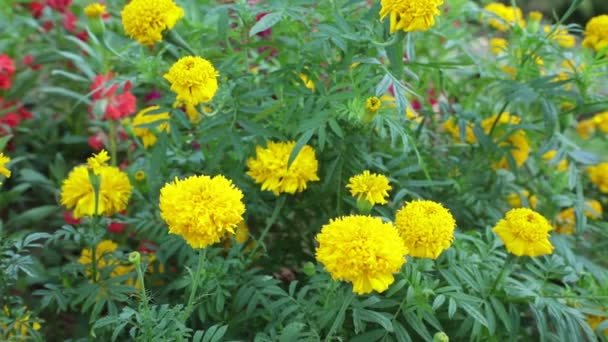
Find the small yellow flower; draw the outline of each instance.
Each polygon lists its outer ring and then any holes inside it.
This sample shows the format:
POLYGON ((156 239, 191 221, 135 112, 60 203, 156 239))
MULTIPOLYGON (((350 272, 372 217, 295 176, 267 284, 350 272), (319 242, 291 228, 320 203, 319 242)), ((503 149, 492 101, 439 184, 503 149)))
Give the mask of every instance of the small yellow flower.
POLYGON ((529 14, 529 20, 532 21, 539 22, 543 19, 543 15, 541 12, 537 11, 531 11, 529 14))
POLYGON ((161 106, 151 106, 142 110, 134 117, 132 122, 133 128, 133 133, 142 140, 144 147, 147 148, 154 145, 157 141, 157 137, 155 132, 159 132, 163 131, 168 132, 170 128, 168 121, 169 119, 169 113, 167 112, 152 114, 147 114, 157 110, 161 106), (138 126, 154 123, 158 122, 157 126, 153 128, 139 127, 138 126))
POLYGON ((483 17, 487 18, 488 24, 492 27, 498 30, 503 32, 509 30, 512 24, 517 25, 521 27, 525 27, 525 20, 523 19, 522 12, 520 8, 516 7, 507 6, 501 3, 494 2, 485 6, 483 10, 492 13, 483 17))
POLYGON ((88 5, 83 10, 86 16, 93 19, 94 18, 98 18, 100 17, 106 13, 106 7, 104 4, 98 3, 92 3, 88 5))
POLYGON ((121 13, 123 27, 128 35, 143 45, 153 45, 154 43, 162 41, 162 35, 163 31, 172 29, 175 25, 184 15, 183 9, 175 4, 173 0, 131 0, 123 9, 121 13))
POLYGON ((576 131, 579 136, 584 139, 588 139, 595 134, 596 130, 596 125, 593 119, 585 119, 587 120, 583 120, 579 121, 576 127, 576 131))
POLYGON ((608 46, 608 15, 604 14, 604 15, 597 16, 590 19, 586 26, 584 34, 583 46, 598 51, 608 46))
POLYGON ((96 167, 100 181, 99 195, 97 213, 95 210, 95 191, 89 175, 89 167, 83 165, 77 166, 69 173, 68 178, 64 180, 61 189, 61 204, 70 209, 74 209, 73 215, 76 219, 84 216, 99 215, 110 216, 118 212, 125 210, 132 191, 132 187, 129 181, 128 175, 116 167, 104 165, 100 165, 104 159, 103 151, 92 158, 89 158, 90 162, 96 167))
POLYGON ((392 223, 385 223, 381 219, 368 216, 353 215, 334 219, 322 227, 321 231, 316 238, 319 244, 316 253, 316 258, 331 275, 334 280, 351 282, 353 286, 353 292, 362 295, 373 291, 384 292, 394 281, 393 274, 399 272, 406 261, 405 256, 408 251, 392 223))
POLYGON ((554 247, 549 240, 549 232, 553 229, 547 220, 543 216, 532 210, 527 208, 515 208, 506 213, 505 218, 501 219, 492 230, 501 238, 509 252, 517 256, 527 256, 534 257, 552 253, 554 247))
POLYGON ((568 161, 569 160, 565 159, 560 160, 557 164, 554 163, 554 159, 555 159, 557 155, 557 151, 555 150, 549 150, 549 151, 544 154, 543 153, 542 159, 555 166, 558 171, 567 171, 568 169, 568 161))
POLYGON ((312 91, 315 91, 316 87, 314 81, 310 79, 309 78, 306 74, 302 73, 300 73, 299 76, 300 78, 304 84, 304 86, 312 91))
MULTIPOLYGON (((587 322, 593 331, 595 331, 601 323, 607 320, 608 320, 608 316, 587 315, 587 322)), ((600 332, 607 338, 608 338, 608 328, 600 332)), ((599 310, 603 311, 606 309, 599 308, 599 310)))
MULTIPOLYGON (((562 27, 558 27, 552 35, 551 39, 558 43, 561 46, 565 48, 570 48, 576 45, 576 38, 568 32, 567 28, 562 27)), ((552 27, 547 25, 543 27, 545 33, 548 34, 552 31, 552 27)))
POLYGON ((442 252, 450 247, 454 238, 455 221, 449 210, 444 207, 439 203, 426 200, 416 200, 405 204, 396 214, 395 224, 400 235, 409 251, 411 256, 421 258, 427 258, 436 259, 442 252))
POLYGON ((529 190, 523 190, 516 193, 512 193, 507 196, 507 202, 511 208, 519 208, 524 207, 522 198, 526 198, 528 205, 532 208, 536 208, 538 204, 538 198, 534 195, 530 196, 529 190))
POLYGON ((145 172, 143 170, 139 170, 135 172, 134 177, 136 181, 141 182, 144 180, 145 180, 146 176, 145 172))
POLYGON ((177 101, 184 104, 197 105, 211 100, 214 96, 218 89, 218 80, 217 82, 218 73, 210 61, 197 56, 187 56, 179 59, 169 70, 163 77, 171 83, 171 90, 177 94, 177 101))
MULTIPOLYGON (((453 141, 456 143, 462 143, 461 136, 461 131, 459 126, 454 118, 451 117, 441 125, 444 129, 444 130, 452 135, 453 141)), ((464 140, 466 143, 473 144, 477 142, 477 140, 473 130, 473 125, 469 123, 465 128, 465 135, 464 140)))
MULTIPOLYGON (((509 152, 513 158, 517 167, 521 167, 529 157, 530 152, 530 148, 526 133, 524 130, 517 130, 513 132, 501 142, 499 146, 509 148, 509 152)), ((500 131, 506 129, 510 125, 515 125, 521 122, 520 118, 505 111, 502 115, 495 115, 482 121, 481 126, 486 134, 493 132, 492 129, 500 131)), ((499 162, 494 165, 494 169, 504 169, 508 168, 508 161, 505 155, 499 162)), ((495 137, 500 138, 499 134, 494 133, 495 137)))
POLYGON ((492 38, 490 41, 490 50, 494 55, 498 55, 507 52, 508 42, 506 39, 502 38, 492 38))
POLYGON ((9 309, 9 307, 5 305, 3 308, 3 318, 7 318, 12 322, 9 327, 1 323, 0 324, 0 339, 7 341, 25 341, 29 331, 33 330, 37 331, 41 329, 41 325, 37 322, 30 322, 30 314, 28 309, 24 307, 24 311, 19 313, 19 317, 14 317, 11 315, 15 315, 15 311, 9 309), (21 339, 14 340, 15 336, 17 336, 21 339))
POLYGON ((603 193, 608 193, 608 163, 604 162, 596 165, 588 167, 587 171, 590 179, 593 184, 596 185, 599 190, 603 193))
POLYGON ((308 182, 320 180, 317 175, 318 167, 318 162, 316 158, 314 149, 306 144, 302 149, 289 167, 288 166, 289 157, 295 145, 295 141, 289 142, 268 142, 266 149, 260 146, 256 147, 256 158, 248 158, 247 165, 250 170, 246 173, 253 178, 255 182, 262 185, 262 190, 268 190, 273 192, 277 196, 281 193, 288 193, 292 194, 306 190, 308 182))
POLYGON ((359 200, 359 199, 363 198, 373 205, 378 204, 386 204, 387 202, 386 197, 389 196, 388 192, 391 188, 389 181, 384 175, 373 174, 366 170, 361 174, 351 177, 347 186, 350 190, 351 194, 359 200))
POLYGON ((168 183, 161 189, 159 205, 162 217, 169 227, 169 233, 179 235, 193 248, 203 248, 220 241, 226 236, 234 234, 236 226, 243 221, 243 215, 245 211, 245 206, 242 201, 243 193, 228 179, 221 175, 213 177, 200 175, 189 177, 183 180, 175 179, 173 183, 168 183))
POLYGON ((405 32, 420 31, 428 31, 435 23, 435 17, 441 14, 438 8, 443 4, 443 0, 381 0, 381 9, 379 13, 380 19, 384 20, 386 16, 390 16, 390 33, 401 30, 405 32))
POLYGON ((594 116, 591 120, 592 120, 596 129, 603 133, 608 133, 608 111, 604 112, 602 112, 595 115, 594 116))
POLYGON ((12 160, 7 156, 3 154, 5 153, 0 152, 0 174, 3 175, 8 178, 9 177, 11 176, 11 171, 5 166, 12 160))
MULTIPOLYGON (((558 214, 556 218, 555 223, 556 232, 563 234, 570 235, 575 232, 576 222, 576 217, 574 208, 569 208, 562 211, 558 214)), ((603 214, 603 210, 602 206, 600 202, 596 200, 592 200, 584 202, 586 207, 584 211, 584 215, 589 218, 594 219, 600 219, 603 214)))
POLYGON ((382 104, 381 100, 378 97, 374 96, 373 97, 369 97, 366 101, 366 106, 365 106, 368 113, 374 114, 380 109, 382 104))
POLYGON ((87 160, 88 169, 92 171, 94 174, 99 175, 103 167, 107 166, 107 161, 109 161, 110 157, 105 149, 102 149, 99 153, 95 154, 91 157, 90 156, 87 160))

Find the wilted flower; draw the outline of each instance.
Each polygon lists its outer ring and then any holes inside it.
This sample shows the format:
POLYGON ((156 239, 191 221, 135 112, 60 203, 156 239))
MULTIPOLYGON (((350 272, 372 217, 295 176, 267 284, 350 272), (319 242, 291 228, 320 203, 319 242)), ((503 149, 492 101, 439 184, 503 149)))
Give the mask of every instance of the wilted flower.
POLYGON ((438 7, 443 4, 443 0, 381 0, 381 9, 379 13, 381 21, 388 15, 390 19, 390 33, 400 30, 407 32, 416 31, 425 31, 431 28, 435 23, 435 17, 441 15, 438 7))
POLYGON ((543 216, 532 210, 527 208, 515 208, 506 213, 505 218, 501 219, 492 230, 501 238, 509 252, 517 256, 527 256, 534 257, 546 254, 551 254, 554 247, 549 240, 549 231, 553 229, 547 220, 543 216))
POLYGON ((214 96, 218 89, 217 72, 213 65, 207 60, 197 56, 188 56, 178 59, 163 77, 171 83, 171 90, 177 94, 177 102, 185 104, 196 105, 210 101, 214 96))
POLYGON ((406 203, 396 214, 395 223, 400 235, 409 251, 409 254, 414 257, 436 259, 442 252, 450 247, 454 238, 454 230, 456 222, 450 212, 439 203, 426 200, 417 200, 406 203))
POLYGON ((121 13, 123 26, 128 35, 143 45, 153 45, 154 43, 162 41, 162 35, 163 31, 172 29, 175 25, 184 15, 183 9, 175 4, 173 0, 131 0, 123 9, 121 13))
POLYGON ((253 178, 255 182, 262 185, 262 190, 267 190, 271 191, 276 195, 283 193, 288 193, 292 194, 306 190, 308 182, 320 180, 317 175, 318 165, 314 149, 307 145, 302 148, 290 166, 288 167, 289 157, 295 145, 295 141, 289 142, 268 142, 266 149, 260 146, 256 147, 256 157, 247 159, 247 165, 250 170, 246 173, 253 178))
POLYGON ((161 216, 169 226, 169 233, 180 235, 193 248, 202 248, 222 240, 225 236, 235 233, 236 226, 243 221, 243 215, 245 211, 245 207, 242 201, 243 193, 228 179, 221 175, 213 177, 199 175, 180 180, 176 178, 174 182, 165 184, 160 193, 160 204, 161 216))
POLYGON ((394 226, 390 223, 385 223, 381 219, 368 216, 356 216, 343 217, 331 220, 328 224, 324 225, 316 238, 319 244, 316 253, 316 258, 331 275, 333 279, 351 282, 353 286, 353 293, 364 294, 374 291, 383 292, 394 282, 393 274, 398 272, 406 261, 405 256, 408 251, 394 226))

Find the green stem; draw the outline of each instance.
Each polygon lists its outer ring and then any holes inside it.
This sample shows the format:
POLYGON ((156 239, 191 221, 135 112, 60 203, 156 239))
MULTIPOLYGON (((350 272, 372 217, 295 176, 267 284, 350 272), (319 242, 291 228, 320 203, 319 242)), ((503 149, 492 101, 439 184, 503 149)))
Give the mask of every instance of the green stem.
POLYGON ((143 272, 140 263, 135 264, 138 277, 138 281, 140 285, 141 299, 143 303, 143 320, 145 335, 148 341, 152 340, 152 331, 150 325, 150 318, 149 299, 148 299, 145 287, 144 280, 143 272))
POLYGON ((504 277, 506 271, 511 268, 511 267, 515 262, 517 257, 511 254, 509 254, 506 259, 504 264, 491 287, 488 293, 488 295, 489 295, 493 294, 502 278, 504 277))
POLYGON ((111 162, 112 166, 116 166, 117 164, 117 142, 116 125, 115 123, 112 119, 109 123, 109 142, 110 146, 109 146, 111 158, 111 162))
POLYGON ((332 339, 331 338, 338 328, 339 325, 344 321, 344 317, 347 309, 348 309, 348 307, 354 299, 355 296, 353 292, 349 292, 349 294, 346 298, 341 307, 330 329, 330 330, 326 336, 325 341, 329 341, 332 339))
POLYGON ((285 203, 286 197, 281 195, 277 201, 273 212, 270 218, 267 222, 267 224, 259 238, 255 246, 249 255, 249 259, 253 258, 253 257, 262 245, 266 252, 266 247, 264 244, 264 240, 270 229, 277 219, 281 209, 285 203))
POLYGON ((189 317, 193 310, 196 293, 200 280, 201 273, 203 273, 203 266, 205 261, 206 249, 199 249, 199 253, 198 264, 197 269, 194 275, 192 286, 186 309, 185 310, 182 319, 184 322, 189 317))

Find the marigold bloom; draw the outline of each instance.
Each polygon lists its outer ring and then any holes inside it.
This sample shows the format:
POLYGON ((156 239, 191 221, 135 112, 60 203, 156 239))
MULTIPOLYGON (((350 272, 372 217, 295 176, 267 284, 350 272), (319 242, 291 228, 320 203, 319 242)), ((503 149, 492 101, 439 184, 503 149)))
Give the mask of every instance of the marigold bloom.
POLYGON ((227 235, 235 233, 236 226, 243 221, 243 215, 245 211, 245 207, 242 201, 243 193, 228 179, 221 175, 213 177, 199 175, 189 177, 183 180, 175 179, 173 183, 168 183, 161 189, 160 202, 161 217, 165 220, 169 228, 169 233, 180 235, 193 248, 204 248, 223 239, 227 235))
POLYGON ((91 3, 84 8, 83 11, 87 17, 92 18, 98 18, 102 16, 106 13, 106 7, 104 4, 98 3, 91 3))
POLYGON ((608 46, 608 15, 604 14, 604 15, 597 16, 590 19, 586 26, 584 34, 583 46, 590 48, 596 51, 598 51, 608 46))
POLYGON ((262 190, 268 190, 273 192, 277 196, 281 193, 288 193, 292 194, 306 190, 308 182, 320 180, 317 175, 318 167, 318 162, 316 158, 314 149, 306 144, 302 149, 289 167, 288 166, 289 157, 295 145, 295 141, 289 142, 268 142, 266 149, 260 146, 256 146, 256 158, 248 158, 247 165, 250 170, 246 173, 253 178, 255 182, 262 185, 262 190))
MULTIPOLYGON (((564 27, 557 27, 551 37, 552 41, 553 40, 562 47, 566 48, 570 48, 576 45, 576 40, 575 36, 571 35, 568 30, 564 27)), ((544 32, 548 34, 552 31, 552 27, 547 25, 543 27, 544 32)))
POLYGON ((107 166, 107 161, 111 160, 110 159, 110 158, 107 151, 102 149, 99 153, 95 154, 87 159, 87 164, 89 169, 92 170, 94 174, 99 175, 101 171, 101 169, 105 166, 107 166))
POLYGON ((5 305, 3 308, 4 318, 8 318, 9 320, 14 322, 9 326, 0 323, 0 338, 7 341, 13 341, 15 336, 21 337, 17 341, 25 340, 24 338, 29 335, 28 331, 33 330, 37 331, 41 329, 41 325, 37 322, 29 323, 30 315, 27 307, 22 314, 20 312, 20 317, 13 317, 15 311, 10 310, 8 306, 5 305))
POLYGON ((104 155, 101 153, 89 161, 97 168, 97 175, 100 179, 98 204, 97 213, 95 210, 95 191, 89 175, 89 167, 84 165, 77 166, 69 173, 68 178, 64 180, 61 189, 61 203, 68 209, 74 209, 73 218, 79 218, 84 216, 99 215, 110 216, 118 212, 125 210, 132 191, 132 187, 126 174, 116 167, 103 165, 106 162, 100 163, 100 155, 104 155))
POLYGON ((0 90, 6 90, 11 88, 12 84, 12 78, 16 70, 14 62, 8 55, 4 54, 0 54, 0 90))
POLYGON ((494 2, 489 4, 484 7, 484 11, 485 10, 493 14, 494 15, 483 15, 488 18, 488 24, 492 27, 498 30, 503 32, 509 30, 512 24, 518 25, 521 27, 525 26, 525 21, 523 18, 521 9, 517 7, 507 6, 501 3, 494 2))
POLYGON ((217 72, 212 63, 207 60, 197 56, 188 56, 178 59, 163 77, 171 83, 171 90, 177 94, 177 102, 185 104, 197 105, 211 100, 214 96, 218 89, 217 72))
MULTIPOLYGON (((441 125, 444 129, 444 130, 452 135, 453 141, 456 143, 462 143, 461 136, 461 131, 459 126, 454 118, 451 117, 441 125)), ((477 142, 477 140, 473 130, 473 125, 469 123, 466 125, 464 133, 465 132, 464 141, 470 144, 473 144, 477 142)))
MULTIPOLYGON (((559 213, 556 218, 555 223, 556 232, 563 234, 570 235, 575 232, 576 222, 576 217, 574 208, 567 208, 559 213)), ((585 206, 584 215, 589 218, 594 219, 600 219, 603 214, 603 210, 602 206, 600 202, 596 200, 585 201, 585 206)))
POLYGON ((492 38, 490 41, 490 50, 492 54, 497 55, 498 55, 507 51, 508 43, 507 39, 501 38, 492 38))
MULTIPOLYGON (((118 245, 114 242, 110 240, 103 240, 96 245, 95 252, 95 260, 97 272, 94 281, 99 281, 103 270, 107 268, 111 268, 111 273, 109 274, 109 278, 115 278, 135 271, 134 267, 131 265, 122 264, 113 254, 118 249, 118 245)), ((92 249, 86 248, 81 251, 81 255, 78 261, 80 264, 84 265, 87 276, 92 276, 93 272, 92 266, 93 262, 92 257, 92 249)), ((132 278, 126 281, 126 284, 132 286, 139 288, 140 285, 132 278)))
POLYGON ((596 126, 593 120, 591 119, 586 119, 588 120, 583 120, 579 121, 576 127, 576 131, 579 136, 584 139, 588 139, 595 134, 596 130, 596 126))
POLYGON ((353 292, 362 295, 373 291, 384 292, 394 281, 393 274, 399 272, 406 260, 405 256, 408 251, 392 223, 385 223, 379 218, 368 216, 355 215, 332 219, 328 224, 324 225, 316 238, 319 244, 316 253, 316 258, 331 275, 334 280, 351 282, 353 286, 353 292))
POLYGON ((602 112, 597 114, 591 119, 596 129, 603 133, 608 133, 608 111, 604 112, 602 112))
POLYGON ((595 184, 602 193, 608 193, 608 163, 604 162, 596 165, 588 167, 587 171, 589 176, 592 183, 595 184))
POLYGON ((435 17, 441 14, 438 8, 443 4, 443 0, 381 0, 381 9, 379 13, 380 19, 383 20, 388 15, 390 15, 390 33, 400 30, 405 32, 420 31, 428 31, 435 23, 435 17))
POLYGON ((530 196, 529 190, 523 190, 516 193, 512 193, 507 196, 507 202, 511 208, 517 208, 524 207, 522 198, 526 198, 528 205, 532 208, 536 208, 538 204, 538 198, 534 195, 530 196))
POLYGON ((158 110, 161 106, 151 106, 142 110, 134 117, 132 122, 133 128, 133 133, 142 140, 144 147, 147 148, 154 145, 157 139, 156 132, 164 131, 168 132, 170 128, 168 123, 169 117, 169 113, 167 112, 152 114, 147 113, 158 110), (137 126, 150 124, 155 122, 159 122, 157 126, 153 128, 143 127, 139 127, 137 126))
POLYGON ((311 91, 315 91, 316 87, 316 86, 313 80, 310 79, 306 74, 302 73, 300 73, 299 76, 305 87, 311 90, 311 91))
POLYGON ((365 107, 367 112, 374 114, 381 108, 382 104, 382 103, 378 97, 374 96, 373 97, 369 97, 366 101, 365 107))
POLYGON ((556 158, 557 154, 557 150, 550 150, 546 152, 546 153, 542 155, 542 159, 555 166, 558 171, 564 171, 568 170, 568 160, 566 159, 562 159, 557 163, 553 162, 556 158))
POLYGON ((387 202, 386 197, 389 196, 388 192, 391 188, 389 181, 384 175, 376 174, 372 174, 369 170, 365 170, 364 172, 350 178, 347 186, 346 187, 350 189, 351 195, 357 198, 358 200, 363 198, 373 205, 378 204, 386 204, 387 202))
POLYGON ((162 35, 163 31, 172 29, 175 25, 184 15, 183 9, 175 4, 173 0, 133 0, 125 6, 121 12, 123 26, 127 35, 136 40, 143 45, 153 45, 154 43, 162 41, 162 35))
POLYGON ((454 230, 456 222, 450 212, 439 203, 426 200, 417 200, 406 203, 396 214, 395 224, 409 252, 412 257, 436 259, 442 252, 450 247, 454 238, 454 230))
MULTIPOLYGON (((529 157, 530 152, 530 148, 526 133, 524 130, 517 130, 513 132, 501 142, 499 146, 511 148, 509 152, 513 158, 517 167, 521 167, 529 157)), ((515 125, 521 122, 520 118, 507 112, 504 112, 500 115, 495 115, 482 121, 481 126, 485 133, 489 134, 495 130, 502 130, 510 125, 515 125)), ((500 168, 504 169, 508 168, 508 162, 506 156, 493 166, 496 168, 500 168)))
POLYGON ((517 256, 527 256, 534 257, 547 254, 551 254, 554 247, 548 239, 549 233, 553 228, 543 216, 532 210, 527 208, 515 208, 507 212, 504 218, 497 223, 493 230, 501 239, 509 252, 517 256))
POLYGON ((0 174, 3 175, 8 178, 9 177, 11 176, 11 172, 6 166, 10 161, 11 159, 7 156, 3 154, 5 153, 0 152, 0 174))

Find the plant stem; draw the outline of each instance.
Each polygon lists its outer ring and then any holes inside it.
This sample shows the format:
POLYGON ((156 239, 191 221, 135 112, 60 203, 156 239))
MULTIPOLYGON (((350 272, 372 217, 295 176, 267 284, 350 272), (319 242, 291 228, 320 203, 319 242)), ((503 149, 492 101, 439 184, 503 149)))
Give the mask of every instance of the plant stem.
POLYGON ((110 120, 109 125, 109 146, 111 158, 111 165, 116 167, 117 163, 117 143, 116 138, 117 140, 116 127, 114 120, 110 120))
POLYGON ((325 341, 329 341, 332 339, 331 338, 338 328, 338 325, 344 321, 344 318, 346 311, 353 300, 355 296, 353 292, 349 292, 338 313, 335 320, 330 329, 330 330, 326 336, 325 341))
POLYGON ((498 284, 504 276, 504 275, 507 270, 507 269, 511 268, 510 266, 514 264, 516 260, 515 256, 511 254, 509 254, 503 265, 502 269, 501 269, 488 293, 488 296, 492 294, 495 291, 498 284))
POLYGON ((198 264, 197 269, 194 275, 191 292, 188 301, 187 306, 184 312, 184 316, 182 317, 182 321, 186 322, 185 321, 190 315, 193 309, 197 288, 200 281, 200 277, 203 272, 203 265, 205 261, 206 249, 199 249, 199 253, 198 264))
MULTIPOLYGON (((251 259, 259 249, 261 245, 264 244, 264 240, 270 229, 277 219, 281 209, 285 203, 286 197, 281 195, 277 201, 273 212, 271 216, 267 222, 267 224, 262 233, 255 246, 249 255, 249 259, 251 259)), ((266 246, 264 245, 264 250, 266 250, 266 246)))
POLYGON ((146 339, 148 341, 152 341, 152 335, 150 325, 150 320, 149 315, 150 311, 149 306, 149 302, 146 291, 144 281, 143 270, 142 272, 141 264, 136 264, 136 269, 138 277, 138 281, 140 285, 141 299, 143 303, 143 322, 146 339))

